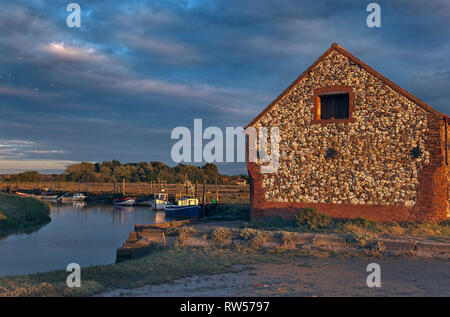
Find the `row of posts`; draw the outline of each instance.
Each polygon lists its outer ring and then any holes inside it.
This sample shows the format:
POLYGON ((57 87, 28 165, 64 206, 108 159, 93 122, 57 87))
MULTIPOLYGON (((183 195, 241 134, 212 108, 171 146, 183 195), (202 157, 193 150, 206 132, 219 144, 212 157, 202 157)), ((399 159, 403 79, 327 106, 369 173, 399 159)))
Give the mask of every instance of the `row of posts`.
MULTIPOLYGON (((154 181, 150 181, 150 193, 153 194, 157 192, 168 188, 167 181, 162 181, 158 182, 154 181)), ((113 192, 114 194, 118 193, 125 194, 126 188, 126 183, 124 178, 122 184, 114 182, 113 185, 113 192)), ((183 196, 191 196, 188 192, 183 193, 183 187, 179 191, 179 186, 177 183, 175 186, 175 200, 177 200, 183 196)), ((83 187, 81 182, 78 182, 78 193, 84 190, 88 193, 90 192, 89 187, 89 183, 84 183, 83 187)), ((202 193, 201 202, 203 205, 206 201, 206 181, 204 181, 202 185, 202 193)), ((219 203, 219 186, 216 180, 215 189, 215 198, 212 202, 219 203)), ((197 180, 194 185, 194 192, 193 194, 194 198, 198 198, 198 185, 197 180)), ((15 184, 8 184, 9 189, 12 190, 15 188, 20 190, 20 182, 15 184)), ((40 182, 39 185, 34 184, 34 191, 42 191, 42 186, 40 182)), ((62 190, 61 185, 62 184, 56 183, 53 189, 59 192, 62 190)))

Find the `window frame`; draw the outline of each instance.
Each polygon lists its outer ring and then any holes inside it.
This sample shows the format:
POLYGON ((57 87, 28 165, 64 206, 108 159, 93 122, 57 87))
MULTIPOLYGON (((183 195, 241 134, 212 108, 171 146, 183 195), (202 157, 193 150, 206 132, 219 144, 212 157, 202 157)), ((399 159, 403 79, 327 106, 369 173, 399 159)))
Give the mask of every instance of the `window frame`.
POLYGON ((325 124, 332 123, 350 123, 356 121, 353 117, 353 102, 354 98, 353 89, 348 86, 331 86, 329 87, 318 88, 314 90, 314 96, 313 98, 314 102, 313 117, 311 122, 312 124, 319 123, 325 124), (320 97, 326 95, 332 95, 335 94, 349 94, 349 117, 340 119, 320 119, 320 97))

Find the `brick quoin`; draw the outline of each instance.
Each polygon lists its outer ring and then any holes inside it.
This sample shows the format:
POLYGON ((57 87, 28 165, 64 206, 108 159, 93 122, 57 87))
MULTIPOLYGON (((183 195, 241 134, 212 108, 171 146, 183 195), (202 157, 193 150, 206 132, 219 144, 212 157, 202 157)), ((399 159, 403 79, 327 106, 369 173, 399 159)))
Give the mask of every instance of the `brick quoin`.
MULTIPOLYGON (((406 92, 382 76, 376 73, 387 84, 391 85, 393 89, 405 96, 427 111, 428 125, 428 134, 425 146, 429 154, 429 162, 424 164, 418 175, 418 185, 416 191, 416 200, 414 206, 408 206, 404 204, 324 203, 267 201, 263 180, 263 176, 257 163, 248 161, 249 143, 247 139, 247 165, 250 181, 251 219, 255 220, 263 217, 281 217, 286 219, 293 218, 304 207, 315 207, 321 212, 336 218, 348 219, 362 217, 375 221, 388 222, 396 221, 400 222, 411 221, 415 222, 434 221, 438 222, 448 219, 449 213, 449 177, 448 154, 448 140, 449 124, 447 116, 438 112, 415 97, 406 92)), ((287 90, 251 122, 248 126, 252 126, 275 104, 279 101, 288 90, 295 86, 295 82, 287 90)), ((368 71, 375 71, 352 56, 355 62, 364 67, 368 67, 368 71)), ((320 61, 320 59, 304 73, 310 72, 320 61)), ((346 54, 350 54, 333 43, 332 49, 340 48, 346 54)))

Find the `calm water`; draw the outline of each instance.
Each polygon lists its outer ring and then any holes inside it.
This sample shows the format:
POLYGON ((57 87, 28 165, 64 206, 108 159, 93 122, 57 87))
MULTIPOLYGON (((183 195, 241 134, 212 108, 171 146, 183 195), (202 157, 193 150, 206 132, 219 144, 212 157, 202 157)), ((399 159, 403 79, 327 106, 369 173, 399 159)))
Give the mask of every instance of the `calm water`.
POLYGON ((164 221, 164 212, 156 213, 148 206, 120 207, 109 205, 92 205, 85 203, 75 203, 73 204, 55 204, 51 212, 51 222, 34 233, 26 235, 11 235, 0 241, 0 276, 50 271, 56 269, 65 269, 68 263, 77 263, 82 266, 115 263, 116 249, 121 246, 134 228, 134 224, 143 224, 156 223, 164 221))

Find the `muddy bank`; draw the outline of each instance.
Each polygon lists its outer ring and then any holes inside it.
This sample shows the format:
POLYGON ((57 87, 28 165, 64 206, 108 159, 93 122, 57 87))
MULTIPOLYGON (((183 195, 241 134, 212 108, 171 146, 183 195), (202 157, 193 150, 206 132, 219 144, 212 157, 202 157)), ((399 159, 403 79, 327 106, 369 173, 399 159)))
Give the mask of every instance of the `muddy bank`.
POLYGON ((151 285, 130 290, 118 289, 103 293, 97 296, 144 296, 159 297, 230 296, 450 296, 450 264, 447 260, 433 259, 421 259, 403 258, 381 259, 339 258, 299 258, 288 263, 278 264, 270 263, 256 264, 249 267, 239 267, 242 271, 235 273, 230 273, 200 276, 196 275, 188 278, 179 279, 172 283, 157 285, 151 285), (381 288, 368 288, 366 282, 367 275, 366 266, 373 261, 381 265, 381 288))
POLYGON ((394 256, 403 255, 430 258, 450 259, 450 241, 446 239, 439 241, 432 240, 426 237, 390 236, 377 237, 362 235, 331 233, 305 232, 294 232, 278 230, 259 230, 251 228, 241 228, 242 222, 238 221, 191 221, 187 220, 147 225, 136 225, 134 231, 129 236, 121 248, 117 249, 116 261, 119 262, 143 256, 161 249, 184 246, 202 247, 215 246, 247 246, 259 249, 284 249, 297 250, 308 249, 327 250, 339 253, 352 250, 359 251, 371 256, 394 256))

